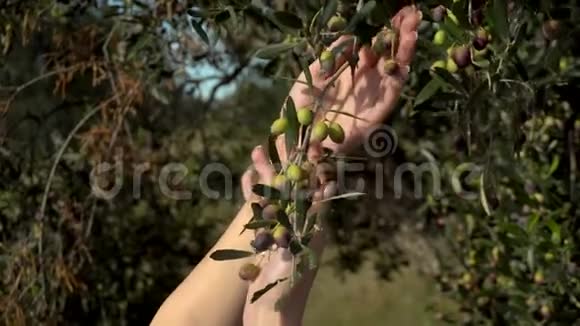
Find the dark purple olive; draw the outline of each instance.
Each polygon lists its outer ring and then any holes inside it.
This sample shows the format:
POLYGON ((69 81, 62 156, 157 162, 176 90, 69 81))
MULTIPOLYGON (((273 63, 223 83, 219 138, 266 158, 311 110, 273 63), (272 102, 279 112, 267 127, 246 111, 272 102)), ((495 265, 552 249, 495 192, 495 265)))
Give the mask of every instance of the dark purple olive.
POLYGON ((463 68, 467 66, 471 63, 470 52, 467 46, 461 46, 454 49, 452 55, 453 60, 458 67, 459 68, 463 68))
POLYGON ((277 218, 278 213, 280 210, 281 209, 279 205, 275 204, 270 204, 263 208, 262 215, 263 219, 268 220, 273 220, 277 218))
POLYGON ((544 36, 547 40, 554 40, 558 38, 560 34, 561 29, 561 25, 559 21, 557 20, 552 19, 545 22, 544 23, 542 27, 542 31, 544 36))
POLYGON ((437 22, 443 21, 447 14, 447 10, 444 5, 440 5, 432 9, 432 16, 434 21, 437 22))
POLYGON ((264 231, 259 233, 258 233, 255 238, 251 243, 252 247, 258 252, 261 252, 269 249, 274 243, 274 238, 272 234, 268 232, 264 231))
POLYGON ((477 33, 473 41, 473 46, 476 50, 480 51, 486 48, 489 42, 489 37, 488 33, 484 29, 480 29, 477 33))

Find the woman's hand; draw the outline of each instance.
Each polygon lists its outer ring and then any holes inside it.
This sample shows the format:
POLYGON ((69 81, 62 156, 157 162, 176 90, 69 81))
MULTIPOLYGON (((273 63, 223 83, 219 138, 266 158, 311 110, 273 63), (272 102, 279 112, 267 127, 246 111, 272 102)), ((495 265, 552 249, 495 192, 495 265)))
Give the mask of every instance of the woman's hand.
MULTIPOLYGON (((321 145, 339 153, 346 153, 361 143, 369 129, 383 122, 395 106, 409 73, 409 66, 414 55, 417 37, 417 29, 421 19, 421 12, 412 6, 402 8, 392 20, 392 26, 398 33, 399 38, 397 51, 394 57, 399 66, 398 72, 389 76, 383 72, 384 58, 378 58, 367 46, 359 50, 360 59, 353 79, 349 68, 341 71, 324 97, 318 117, 337 122, 342 126, 345 132, 345 141, 340 145, 326 139, 322 144, 314 144, 309 149, 309 157, 315 157, 321 150, 321 145), (334 111, 340 111, 348 114, 338 114, 334 111), (348 116, 353 114, 357 119, 348 116)), ((244 325, 260 326, 265 325, 301 325, 306 301, 317 270, 311 271, 304 276, 294 289, 290 291, 287 282, 281 283, 252 304, 250 300, 254 292, 277 280, 287 277, 291 274, 292 264, 291 255, 287 249, 280 248, 261 261, 261 272, 257 279, 249 285, 248 297, 244 310, 244 325), (278 313, 273 307, 281 295, 288 295, 284 308, 278 313)), ((275 173, 263 148, 259 146, 252 153, 253 169, 248 171, 242 178, 242 188, 247 200, 255 199, 251 189, 253 184, 258 183, 269 184, 275 173)), ((314 98, 306 84, 299 82, 292 87, 290 94, 297 107, 312 106, 314 98)), ((319 94, 332 79, 322 75, 319 61, 315 61, 309 68, 313 77, 314 91, 319 94)), ((325 238, 319 234, 311 241, 311 249, 320 255, 324 246, 325 238)), ((352 48, 344 51, 337 59, 335 67, 340 67, 346 60, 345 55, 352 54, 352 48)), ((281 158, 286 157, 283 138, 279 137, 277 144, 281 158)), ((343 43, 344 38, 335 42, 334 46, 343 43)), ((304 72, 298 79, 305 82, 304 72)), ((311 209, 324 209, 319 205, 311 209)))
MULTIPOLYGON (((385 58, 378 58, 368 46, 361 48, 359 52, 359 60, 353 80, 350 69, 343 70, 324 96, 318 119, 324 118, 339 123, 345 131, 345 141, 341 144, 337 144, 327 139, 321 145, 340 153, 347 152, 361 144, 369 130, 374 126, 382 123, 391 112, 399 97, 403 86, 408 77, 410 64, 414 56, 418 34, 417 29, 422 17, 421 13, 415 6, 407 6, 400 10, 392 19, 392 27, 399 35, 398 46, 393 59, 399 64, 399 70, 393 75, 386 75, 383 70, 385 58), (332 111, 341 111, 348 114, 338 114, 332 111), (347 115, 354 115, 359 119, 353 118, 347 115)), ((314 97, 305 83, 306 79, 303 72, 299 77, 300 82, 295 83, 289 94, 294 101, 297 107, 312 106, 314 97)), ((320 93, 333 78, 321 72, 320 62, 317 60, 309 67, 313 78, 314 96, 320 93)), ((336 59, 335 69, 339 68, 353 52, 352 47, 344 49, 336 59)), ((332 48, 342 43, 349 37, 345 36, 333 43, 332 48)), ((285 151, 283 141, 279 141, 278 146, 281 152, 285 151)))

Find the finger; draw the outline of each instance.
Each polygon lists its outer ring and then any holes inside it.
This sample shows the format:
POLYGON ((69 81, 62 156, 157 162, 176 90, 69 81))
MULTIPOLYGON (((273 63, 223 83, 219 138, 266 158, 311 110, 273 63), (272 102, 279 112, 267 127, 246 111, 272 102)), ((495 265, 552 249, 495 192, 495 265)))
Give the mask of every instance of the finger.
POLYGON ((402 66, 408 66, 411 62, 415 53, 416 44, 418 37, 417 29, 421 20, 421 12, 416 9, 412 9, 402 17, 399 28, 399 34, 400 36, 399 45, 396 56, 397 62, 402 66))
POLYGON ((262 146, 258 146, 254 148, 251 154, 252 162, 253 162, 253 166, 257 173, 261 182, 268 184, 272 181, 272 179, 275 174, 275 169, 271 164, 262 146))
POLYGON ((253 196, 252 187, 257 181, 257 179, 258 175, 257 175, 256 171, 251 168, 249 168, 242 176, 241 181, 241 185, 243 196, 246 201, 250 200, 253 196))
POLYGON ((317 162, 322 158, 323 152, 322 144, 320 142, 316 142, 312 141, 308 147, 307 156, 308 160, 312 162, 317 162))

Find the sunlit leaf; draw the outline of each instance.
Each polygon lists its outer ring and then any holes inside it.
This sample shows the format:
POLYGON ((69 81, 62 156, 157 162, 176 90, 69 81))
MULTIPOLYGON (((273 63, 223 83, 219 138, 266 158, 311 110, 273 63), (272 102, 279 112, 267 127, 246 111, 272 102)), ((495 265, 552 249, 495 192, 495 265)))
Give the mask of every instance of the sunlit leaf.
POLYGON ((192 26, 196 32, 204 42, 208 45, 210 45, 210 41, 208 36, 204 29, 203 28, 200 23, 198 23, 195 19, 191 18, 190 21, 192 26))
POLYGON ((353 198, 362 196, 366 195, 366 193, 356 192, 351 192, 353 193, 348 193, 332 197, 328 198, 318 201, 319 203, 331 201, 341 199, 353 198))
POLYGON ((213 252, 210 256, 211 259, 219 261, 239 259, 249 257, 255 255, 253 254, 255 253, 246 251, 231 249, 224 249, 222 250, 217 250, 213 252))

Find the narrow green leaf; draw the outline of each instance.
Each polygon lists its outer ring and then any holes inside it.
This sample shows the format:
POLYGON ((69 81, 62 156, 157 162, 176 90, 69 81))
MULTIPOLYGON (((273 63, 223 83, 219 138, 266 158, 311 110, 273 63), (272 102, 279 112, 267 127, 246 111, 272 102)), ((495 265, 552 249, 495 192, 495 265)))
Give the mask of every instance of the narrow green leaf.
POLYGON ((253 194, 254 193, 265 198, 277 200, 277 199, 281 199, 281 193, 278 189, 262 184, 257 184, 252 187, 253 194))
POLYGON ((283 42, 285 43, 280 43, 268 45, 256 51, 254 55, 259 58, 266 59, 272 59, 276 58, 281 54, 287 52, 295 47, 297 43, 289 42, 283 42))
POLYGON ((253 214, 253 218, 257 220, 261 219, 262 217, 262 209, 261 205, 255 202, 251 204, 251 206, 253 214))
POLYGON ((303 27, 303 23, 301 19, 292 13, 285 11, 276 11, 273 15, 274 19, 279 23, 287 27, 295 29, 300 29, 303 27))
POLYGON ((480 178, 480 200, 485 212, 489 216, 493 213, 491 209, 486 195, 485 186, 484 179, 485 181, 485 173, 481 173, 480 178))
POLYGON ((192 26, 196 32, 204 42, 208 45, 210 45, 210 41, 209 38, 207 34, 201 25, 201 24, 192 18, 190 20, 192 26))
POLYGON ((469 5, 468 1, 464 0, 459 0, 461 1, 454 1, 451 7, 451 11, 453 12, 457 19, 461 28, 471 28, 470 23, 468 17, 468 9, 469 5))
POLYGON ((448 17, 446 17, 443 23, 440 24, 440 28, 445 31, 446 31, 451 40, 456 42, 459 43, 465 43, 467 39, 467 34, 456 24, 448 17))
POLYGON ((434 95, 435 95, 442 85, 441 80, 436 78, 433 78, 430 82, 426 84, 415 98, 414 105, 415 107, 427 101, 434 95))
POLYGON ((364 4, 362 8, 354 15, 349 23, 345 29, 345 33, 349 33, 353 32, 356 28, 358 24, 365 20, 370 14, 375 7, 377 2, 373 0, 368 2, 364 4))
POLYGON ((332 197, 319 201, 318 201, 319 203, 331 201, 341 199, 351 198, 358 197, 366 195, 365 193, 355 192, 351 192, 353 193, 349 193, 336 196, 332 197))
POLYGON ((457 79, 448 71, 447 70, 442 68, 436 67, 435 70, 436 77, 439 77, 441 81, 442 81, 457 91, 461 93, 466 94, 467 92, 464 85, 457 79))
POLYGON ((546 179, 550 177, 557 169, 559 167, 560 161, 560 156, 555 156, 552 161, 550 166, 547 172, 544 177, 546 179))
POLYGON ((509 39, 509 29, 507 11, 507 2, 504 0, 494 0, 492 9, 490 17, 493 22, 493 27, 495 30, 497 35, 503 39, 509 39))
POLYGON ((227 21, 231 16, 231 12, 228 10, 224 10, 222 11, 216 15, 214 19, 217 24, 227 21))
POLYGON ((549 228, 552 233, 551 239, 554 244, 560 244, 561 240, 561 226, 557 223, 551 218, 546 222, 547 227, 549 228))
POLYGON ((534 213, 534 215, 530 218, 528 223, 527 225, 527 229, 528 233, 532 234, 535 230, 540 218, 540 215, 536 213, 534 213))
POLYGON ((309 68, 309 64, 308 63, 304 57, 300 57, 299 60, 299 62, 303 71, 305 75, 306 80, 310 90, 314 88, 313 84, 313 80, 312 75, 309 68))
POLYGON ((289 244, 289 246, 290 252, 294 255, 298 255, 304 248, 297 239, 292 239, 289 244))
POLYGON ((211 259, 219 261, 239 259, 249 257, 255 255, 253 254, 255 253, 246 251, 231 249, 224 249, 222 250, 217 250, 213 252, 210 256, 211 259))
MULTIPOLYGON (((276 219, 281 225, 285 227, 289 230, 292 230, 292 226, 289 220, 289 218, 285 211, 283 210, 279 210, 277 214, 276 219)), ((284 204, 283 207, 285 206, 284 204)))
POLYGON ((279 167, 281 162, 279 157, 278 152, 276 145, 276 136, 270 135, 268 139, 268 153, 270 160, 271 163, 275 169, 279 169, 277 168, 279 167))
POLYGON ((518 225, 514 223, 504 223, 499 226, 505 231, 505 232, 511 235, 517 240, 524 240, 528 237, 527 236, 526 232, 518 225))
POLYGON ((297 118, 296 108, 292 97, 288 96, 285 107, 285 116, 288 121, 288 127, 286 133, 284 134, 286 147, 287 159, 288 161, 290 153, 294 150, 296 146, 298 141, 299 125, 297 118))
POLYGON ((251 300, 251 303, 253 303, 259 299, 262 296, 273 288, 278 284, 287 280, 287 278, 282 278, 270 283, 260 290, 257 291, 253 293, 251 300))
POLYGON ((277 224, 277 222, 272 220, 259 220, 257 221, 251 222, 245 225, 244 228, 246 229, 255 230, 257 229, 271 227, 277 224))
POLYGON ((319 31, 323 29, 326 25, 332 16, 336 14, 338 7, 338 1, 336 0, 328 0, 322 12, 318 17, 318 29, 319 31))

